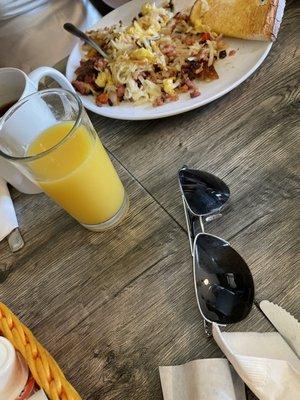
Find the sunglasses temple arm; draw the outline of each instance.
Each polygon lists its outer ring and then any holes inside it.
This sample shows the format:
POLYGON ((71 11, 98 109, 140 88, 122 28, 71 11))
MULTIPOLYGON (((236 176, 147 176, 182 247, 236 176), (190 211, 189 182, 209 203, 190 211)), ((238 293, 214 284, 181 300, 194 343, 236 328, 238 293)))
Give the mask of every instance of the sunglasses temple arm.
POLYGON ((203 319, 205 334, 206 332, 207 337, 212 337, 212 323, 207 321, 208 320, 203 319))
MULTIPOLYGON (((197 221, 196 216, 193 222, 192 218, 187 208, 184 196, 182 196, 182 198, 187 227, 191 253, 193 258, 194 254, 193 255, 194 244, 194 239, 196 235, 195 232, 195 227, 193 223, 194 222, 197 221)), ((212 335, 212 324, 204 319, 203 319, 205 333, 206 333, 207 337, 211 337, 212 335)), ((203 220, 201 216, 199 216, 199 220, 200 226, 202 233, 204 233, 204 227, 203 220)))
POLYGON ((187 207, 186 205, 184 196, 182 196, 182 198, 184 210, 186 222, 187 227, 188 231, 188 235, 190 247, 191 253, 193 257, 193 245, 192 232, 191 221, 190 217, 188 213, 187 207))
POLYGON ((186 202, 184 197, 182 194, 182 198, 185 216, 188 233, 189 240, 191 253, 193 257, 193 252, 194 240, 196 236, 199 231, 199 224, 201 233, 205 233, 203 220, 202 216, 197 217, 190 213, 186 204, 186 202), (199 223, 198 225, 198 221, 199 219, 199 223))

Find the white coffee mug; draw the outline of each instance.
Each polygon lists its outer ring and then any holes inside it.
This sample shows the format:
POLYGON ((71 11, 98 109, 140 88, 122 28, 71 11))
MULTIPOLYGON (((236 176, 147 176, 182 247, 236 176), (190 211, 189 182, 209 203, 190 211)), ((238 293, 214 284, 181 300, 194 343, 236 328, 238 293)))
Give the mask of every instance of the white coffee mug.
MULTIPOLYGON (((32 72, 27 76, 24 72, 16 68, 0 68, 0 108, 5 105, 19 100, 37 91, 39 83, 44 77, 49 77, 53 79, 62 87, 70 91, 74 91, 73 87, 66 77, 58 71, 49 67, 40 67, 32 72)), ((21 172, 5 159, 0 156, 0 176, 21 192, 29 194, 40 193, 41 189, 27 178, 21 172)))

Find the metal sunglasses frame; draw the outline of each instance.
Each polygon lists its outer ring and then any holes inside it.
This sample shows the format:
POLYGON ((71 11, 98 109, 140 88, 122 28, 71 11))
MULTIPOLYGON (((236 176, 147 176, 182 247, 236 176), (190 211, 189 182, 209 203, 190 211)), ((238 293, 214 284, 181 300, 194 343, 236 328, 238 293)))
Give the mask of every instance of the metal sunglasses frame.
MULTIPOLYGON (((196 256, 195 251, 196 247, 195 245, 198 239, 202 235, 209 235, 229 244, 226 240, 215 235, 210 234, 205 232, 203 219, 208 222, 218 219, 222 216, 221 212, 227 207, 229 203, 229 198, 217 211, 205 214, 197 214, 193 212, 188 203, 185 197, 183 189, 179 178, 179 184, 184 210, 188 233, 190 248, 193 261, 193 274, 194 286, 198 308, 203 319, 205 332, 208 336, 212 336, 212 325, 214 322, 205 317, 203 313, 199 302, 197 290, 196 275, 196 256)), ((179 172, 183 170, 188 169, 185 165, 179 171, 179 172)), ((224 324, 217 324, 220 326, 227 326, 224 324)))

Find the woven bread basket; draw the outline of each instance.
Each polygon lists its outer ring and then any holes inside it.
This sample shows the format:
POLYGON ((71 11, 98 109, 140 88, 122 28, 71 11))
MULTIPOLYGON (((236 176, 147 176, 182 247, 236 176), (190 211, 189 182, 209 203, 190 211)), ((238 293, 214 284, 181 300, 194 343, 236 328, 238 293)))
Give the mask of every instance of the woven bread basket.
POLYGON ((67 380, 58 365, 52 357, 37 340, 29 329, 21 323, 17 317, 13 314, 7 306, 0 302, 0 334, 8 339, 12 344, 16 350, 20 352, 26 361, 34 379, 37 383, 45 392, 50 400, 81 400, 81 397, 67 380))

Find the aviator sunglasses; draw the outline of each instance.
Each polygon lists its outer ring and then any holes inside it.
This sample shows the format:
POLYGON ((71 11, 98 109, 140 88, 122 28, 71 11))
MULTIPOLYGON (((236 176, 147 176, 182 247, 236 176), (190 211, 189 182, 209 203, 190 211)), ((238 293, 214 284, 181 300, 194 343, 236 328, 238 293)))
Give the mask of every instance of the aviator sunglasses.
POLYGON ((212 174, 203 171, 190 169, 184 165, 179 171, 179 185, 181 191, 189 238, 191 252, 193 260, 193 270, 195 290, 199 310, 204 320, 205 331, 210 336, 211 332, 211 324, 226 325, 242 321, 249 313, 253 304, 254 294, 254 285, 252 275, 245 261, 230 245, 226 240, 205 232, 204 227, 204 222, 208 222, 221 217, 221 212, 228 203, 230 192, 228 186, 220 179, 212 174))

